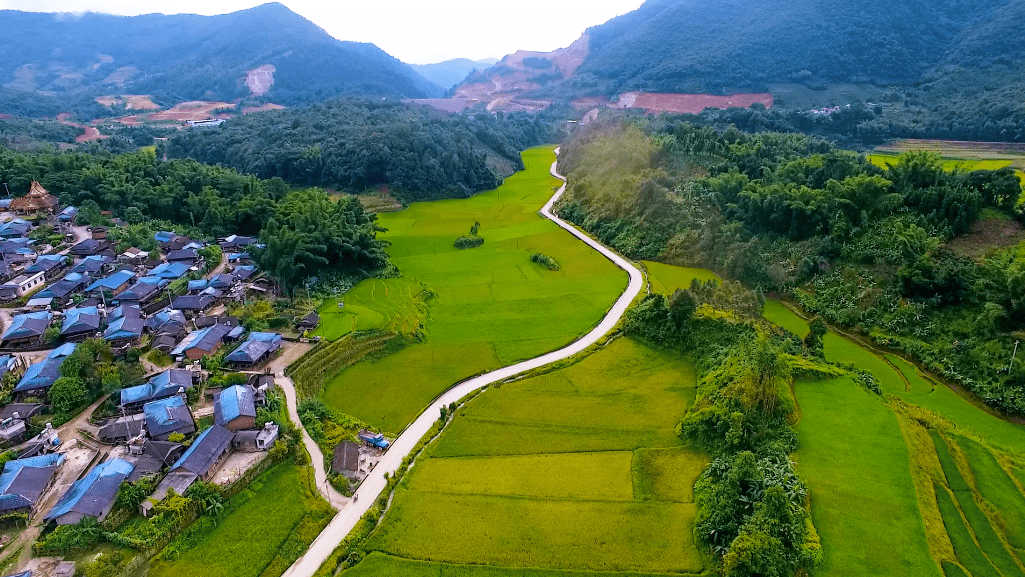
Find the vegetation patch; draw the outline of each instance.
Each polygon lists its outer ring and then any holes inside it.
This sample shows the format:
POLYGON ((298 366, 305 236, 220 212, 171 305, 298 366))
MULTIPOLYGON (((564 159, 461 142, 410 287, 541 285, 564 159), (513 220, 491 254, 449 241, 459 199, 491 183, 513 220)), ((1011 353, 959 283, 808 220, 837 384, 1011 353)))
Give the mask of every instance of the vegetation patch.
POLYGON ((533 253, 530 258, 531 261, 544 267, 551 271, 556 271, 560 270, 559 264, 552 258, 542 253, 533 253))
MULTIPOLYGON (((538 569, 518 567, 500 567, 474 564, 464 565, 422 561, 402 558, 373 551, 360 564, 344 572, 344 577, 376 577, 382 575, 393 577, 576 577, 607 577, 609 573, 573 570, 538 569)), ((614 573, 618 577, 678 577, 691 575, 687 573, 658 573, 625 571, 614 573)))

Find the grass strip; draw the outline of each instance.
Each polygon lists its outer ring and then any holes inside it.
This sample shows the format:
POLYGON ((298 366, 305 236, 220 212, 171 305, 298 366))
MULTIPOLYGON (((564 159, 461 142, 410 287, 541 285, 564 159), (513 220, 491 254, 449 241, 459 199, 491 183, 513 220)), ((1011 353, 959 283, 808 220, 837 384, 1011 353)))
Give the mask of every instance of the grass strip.
POLYGON ((970 572, 973 577, 1001 577, 1000 572, 995 568, 976 543, 964 521, 958 508, 949 490, 940 483, 936 483, 934 487, 938 504, 946 529, 959 561, 970 572))

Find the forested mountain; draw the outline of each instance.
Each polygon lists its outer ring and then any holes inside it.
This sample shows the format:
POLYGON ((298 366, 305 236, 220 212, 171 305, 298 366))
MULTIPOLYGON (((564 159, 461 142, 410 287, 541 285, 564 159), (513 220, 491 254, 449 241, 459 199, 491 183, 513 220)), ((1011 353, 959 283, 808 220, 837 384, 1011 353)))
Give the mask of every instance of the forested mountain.
MULTIPOLYGON (((438 96, 444 91, 374 45, 336 40, 322 29, 276 2, 225 15, 211 16, 155 14, 127 17, 90 13, 78 16, 0 10, 0 29, 4 29, 4 56, 0 61, 0 85, 28 92, 41 91, 63 95, 152 94, 157 101, 167 104, 189 99, 236 100, 262 91, 246 85, 248 71, 271 65, 273 82, 263 97, 281 104, 294 105, 351 93, 415 98, 438 96)), ((0 113, 32 114, 38 111, 28 108, 21 110, 0 109, 0 113)), ((4 99, 9 107, 14 99, 4 99)))
POLYGON ((875 0, 853 3, 837 3, 824 0, 770 0, 763 2, 732 0, 710 3, 693 0, 649 0, 637 10, 590 29, 590 53, 577 75, 589 74, 604 84, 607 93, 629 90, 680 92, 764 91, 775 82, 869 82, 877 85, 915 83, 936 67, 1005 63, 1021 58, 1025 52, 1012 26, 1025 3, 1021 0, 950 0, 891 2, 875 0))
POLYGON ((164 150, 170 158, 192 158, 208 164, 220 164, 263 178, 279 177, 292 184, 330 187, 357 193, 384 184, 403 201, 459 196, 493 188, 501 182, 487 156, 496 157, 516 169, 522 168, 519 150, 555 139, 551 118, 559 118, 557 108, 543 114, 514 113, 498 117, 479 110, 456 115, 394 101, 344 98, 308 107, 241 116, 227 122, 217 129, 183 131, 166 143, 164 150))
POLYGON ((474 70, 483 70, 495 64, 498 59, 488 59, 475 61, 462 58, 431 64, 415 64, 409 65, 426 79, 447 89, 459 84, 474 70))

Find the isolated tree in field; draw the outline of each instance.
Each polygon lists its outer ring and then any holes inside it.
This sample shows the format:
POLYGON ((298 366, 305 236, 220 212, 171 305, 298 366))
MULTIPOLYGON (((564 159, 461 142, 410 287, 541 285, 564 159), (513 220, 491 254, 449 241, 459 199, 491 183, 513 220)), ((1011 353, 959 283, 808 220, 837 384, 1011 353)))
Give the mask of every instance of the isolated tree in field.
POLYGON ((809 331, 803 340, 804 346, 809 353, 821 357, 823 354, 823 338, 828 331, 826 323, 819 317, 815 317, 809 324, 809 331))

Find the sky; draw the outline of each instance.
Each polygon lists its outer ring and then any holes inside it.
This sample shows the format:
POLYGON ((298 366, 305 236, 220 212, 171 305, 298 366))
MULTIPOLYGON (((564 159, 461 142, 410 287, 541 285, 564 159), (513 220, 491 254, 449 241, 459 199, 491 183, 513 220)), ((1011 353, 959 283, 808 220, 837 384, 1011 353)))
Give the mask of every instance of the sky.
MULTIPOLYGON (((636 9, 643 0, 518 0, 506 3, 475 0, 377 0, 357 2, 350 0, 280 0, 290 9, 315 23, 340 40, 371 42, 397 58, 411 64, 433 63, 455 58, 498 58, 518 50, 549 51, 569 45, 589 27, 636 9)), ((262 0, 63 0, 0 0, 0 8, 38 12, 99 12, 123 15, 134 15, 157 12, 164 13, 223 14, 263 4, 262 0)))

